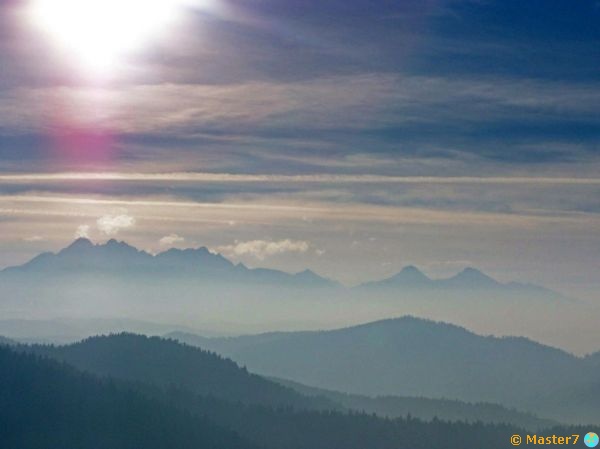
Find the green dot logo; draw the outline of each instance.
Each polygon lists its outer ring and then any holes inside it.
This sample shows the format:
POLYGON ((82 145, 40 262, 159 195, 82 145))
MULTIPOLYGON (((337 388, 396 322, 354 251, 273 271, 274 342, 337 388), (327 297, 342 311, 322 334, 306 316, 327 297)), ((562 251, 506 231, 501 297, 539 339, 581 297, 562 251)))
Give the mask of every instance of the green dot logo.
POLYGON ((599 442, 599 437, 596 433, 592 432, 589 433, 584 436, 584 442, 587 447, 592 448, 598 446, 599 442))

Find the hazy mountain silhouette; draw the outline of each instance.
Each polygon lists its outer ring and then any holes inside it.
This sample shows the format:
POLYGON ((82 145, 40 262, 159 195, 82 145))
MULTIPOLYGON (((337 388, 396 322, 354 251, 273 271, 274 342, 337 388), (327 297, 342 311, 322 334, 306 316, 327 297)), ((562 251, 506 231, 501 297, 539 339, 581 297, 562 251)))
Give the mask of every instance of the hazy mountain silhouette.
MULTIPOLYGON (((539 308, 559 296, 542 288, 513 283, 503 284, 474 269, 468 269, 449 279, 443 280, 430 279, 414 267, 408 267, 381 285, 375 283, 356 288, 347 288, 307 270, 294 274, 236 264, 204 248, 182 250, 173 249, 154 255, 113 239, 104 244, 94 244, 86 239, 79 239, 57 253, 42 254, 21 266, 0 271, 0 314, 5 318, 48 320, 58 316, 81 319, 117 317, 134 321, 173 323, 221 333, 238 333, 277 328, 295 329, 338 326, 344 323, 408 313, 438 317, 496 331, 504 329, 516 333, 533 322, 532 332, 541 339, 561 323, 563 312, 573 315, 568 323, 577 326, 591 316, 582 304, 555 301, 547 319, 539 324, 539 308)), ((19 339, 66 342, 85 336, 130 329, 126 327, 103 328, 89 322, 86 330, 62 334, 54 332, 32 335, 6 334, 0 327, 0 334, 19 339)), ((140 333, 165 333, 176 328, 153 331, 147 326, 134 326, 131 330, 140 333)))
MULTIPOLYGON (((196 321, 188 324, 201 329, 207 328, 217 319, 234 310, 239 311, 246 307, 262 311, 262 317, 281 322, 283 315, 290 315, 283 302, 298 303, 308 298, 325 298, 343 290, 336 283, 309 271, 292 274, 277 270, 249 268, 242 264, 234 264, 222 256, 203 248, 183 250, 173 249, 154 255, 139 250, 123 242, 111 240, 104 244, 94 244, 86 239, 79 239, 57 253, 43 253, 22 266, 8 268, 0 272, 0 313, 3 317, 45 320, 59 316, 84 319, 106 317, 115 317, 154 322, 181 323, 182 310, 190 311, 187 316, 196 317, 196 321), (196 314, 201 309, 209 314, 196 314)), ((95 335, 92 325, 86 335, 95 335)))
POLYGON ((534 431, 550 427, 558 423, 554 421, 539 418, 532 414, 490 403, 469 403, 462 401, 443 399, 434 399, 419 397, 380 396, 375 397, 356 395, 307 386, 300 383, 278 378, 269 378, 273 381, 292 388, 304 395, 326 398, 350 410, 362 411, 392 418, 409 416, 428 421, 435 419, 454 421, 494 423, 504 423, 524 427, 534 431))
POLYGON ((224 449, 250 449, 258 447, 244 440, 231 431, 220 428, 197 415, 143 396, 132 389, 110 382, 103 382, 63 365, 31 355, 13 352, 5 347, 0 348, 0 447, 37 449, 80 448, 129 449, 133 448, 160 449, 171 447, 195 449, 199 448, 224 449))
MULTIPOLYGON (((242 264, 234 264, 220 254, 213 253, 204 247, 193 249, 171 249, 155 255, 137 249, 125 243, 113 239, 103 244, 95 244, 83 237, 57 253, 43 253, 23 265, 2 270, 0 278, 13 274, 23 274, 49 276, 103 273, 123 277, 130 275, 174 276, 232 283, 237 282, 249 284, 267 284, 303 287, 341 287, 336 282, 322 277, 308 269, 294 275, 277 270, 260 268, 251 269, 242 264)), ((514 282, 501 283, 475 268, 466 268, 455 276, 445 279, 431 279, 414 266, 407 266, 399 273, 387 279, 361 284, 356 290, 392 289, 399 290, 447 291, 451 290, 466 291, 484 290, 488 293, 500 292, 514 294, 540 295, 559 299, 559 294, 539 286, 514 282)))
POLYGON ((600 421, 600 411, 593 396, 585 397, 584 392, 596 388, 597 376, 585 360, 560 350, 539 344, 524 338, 500 338, 479 336, 457 326, 406 317, 399 319, 393 319, 332 331, 265 334, 232 338, 203 338, 177 333, 170 336, 185 342, 198 345, 225 355, 260 374, 288 379, 317 387, 357 394, 415 396, 456 399, 471 402, 493 402, 537 413, 545 417, 571 422, 600 421), (554 399, 575 391, 581 392, 582 401, 557 403, 554 399))
POLYGON ((308 270, 297 274, 291 274, 276 270, 264 269, 250 269, 242 264, 234 264, 219 254, 212 253, 205 247, 194 249, 170 249, 155 256, 113 239, 104 244, 95 245, 89 239, 81 238, 57 253, 43 253, 21 266, 8 268, 2 271, 6 274, 21 273, 44 275, 72 275, 84 273, 103 273, 121 276, 147 274, 151 275, 202 278, 209 278, 213 281, 220 277, 227 282, 268 283, 299 286, 332 287, 336 285, 333 281, 323 278, 308 270))
MULTIPOLYGON (((101 335, 128 332, 149 335, 162 335, 166 333, 175 331, 190 332, 197 332, 199 330, 180 325, 163 324, 139 320, 123 319, 91 318, 85 319, 81 318, 75 319, 59 318, 48 320, 0 319, 0 335, 22 343, 61 344, 73 343, 94 335, 101 335)), ((209 335, 218 336, 223 334, 212 334, 206 331, 202 331, 203 335, 209 335)))
POLYGON ((418 288, 431 285, 432 280, 414 266, 408 266, 403 268, 401 272, 389 278, 382 281, 365 284, 363 285, 368 286, 377 285, 394 286, 418 288))
POLYGON ((558 293, 540 286, 516 282, 502 283, 496 280, 479 270, 471 267, 466 268, 452 277, 441 279, 431 279, 414 266, 407 266, 397 274, 386 279, 361 284, 355 289, 371 292, 377 291, 381 293, 402 292, 414 293, 418 291, 425 294, 441 293, 445 296, 450 295, 467 295, 476 294, 512 296, 561 300, 568 299, 558 293))

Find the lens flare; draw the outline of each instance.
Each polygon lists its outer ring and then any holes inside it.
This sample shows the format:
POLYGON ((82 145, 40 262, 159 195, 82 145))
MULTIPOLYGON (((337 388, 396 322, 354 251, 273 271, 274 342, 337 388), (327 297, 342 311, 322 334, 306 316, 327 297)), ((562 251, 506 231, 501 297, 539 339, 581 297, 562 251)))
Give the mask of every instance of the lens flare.
POLYGON ((140 50, 154 39, 158 39, 177 19, 188 2, 183 0, 31 0, 29 8, 31 22, 46 35, 68 59, 81 65, 84 70, 99 73, 110 71, 126 57, 140 50))

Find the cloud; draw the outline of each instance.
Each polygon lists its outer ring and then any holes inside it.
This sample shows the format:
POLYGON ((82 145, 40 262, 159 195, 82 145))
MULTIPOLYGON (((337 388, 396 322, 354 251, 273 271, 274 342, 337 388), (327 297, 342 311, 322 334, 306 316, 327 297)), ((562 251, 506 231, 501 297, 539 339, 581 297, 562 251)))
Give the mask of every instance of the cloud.
MULTIPOLYGON (((404 225, 429 225, 502 227, 506 226, 527 228, 544 225, 570 225, 588 227, 600 225, 600 214, 588 211, 558 210, 554 208, 544 209, 539 206, 517 210, 500 210, 492 211, 469 208, 451 209, 433 205, 426 207, 413 205, 409 206, 358 202, 306 201, 301 198, 296 200, 275 198, 268 201, 259 199, 239 201, 233 200, 215 203, 180 200, 172 198, 138 198, 116 199, 108 197, 89 197, 24 195, 0 195, 0 216, 20 216, 59 217, 85 219, 98 217, 103 209, 127 208, 134 211, 135 216, 152 223, 169 223, 166 233, 173 229, 173 224, 194 223, 222 227, 233 221, 239 224, 261 226, 288 226, 297 227, 299 223, 308 223, 305 218, 319 224, 366 223, 373 227, 377 223, 397 226, 404 225)), ((121 215, 128 218, 120 220, 132 226, 136 221, 127 215, 121 215)), ((109 212, 104 217, 116 217, 109 212)), ((97 221, 113 222, 102 218, 97 221)))
POLYGON ((309 242, 286 239, 285 240, 275 241, 255 240, 243 242, 236 242, 232 245, 216 247, 215 251, 230 256, 239 256, 250 255, 262 261, 267 257, 288 252, 304 253, 308 251, 311 246, 309 242))
POLYGON ((97 221, 97 228, 103 233, 107 235, 114 235, 118 234, 120 230, 130 228, 135 225, 135 218, 131 216, 124 214, 119 215, 105 215, 101 217, 97 221))
POLYGON ((331 173, 294 175, 276 174, 244 174, 196 172, 146 173, 126 172, 64 172, 62 173, 38 173, 0 174, 0 183, 59 183, 67 181, 89 182, 106 181, 186 183, 204 184, 209 183, 251 183, 262 184, 266 183, 323 184, 458 184, 505 185, 524 184, 555 185, 600 185, 600 178, 585 177, 535 176, 405 176, 358 174, 335 174, 331 173))
POLYGON ((169 246, 173 245, 177 243, 181 243, 185 241, 185 238, 178 235, 178 234, 173 233, 163 237, 159 240, 160 245, 163 246, 169 246))
POLYGON ((81 238, 89 238, 90 226, 88 225, 79 225, 75 233, 75 237, 76 239, 81 238))
POLYGON ((23 241, 28 242, 36 242, 43 241, 44 239, 44 238, 38 235, 34 235, 29 237, 23 238, 23 241))
POLYGON ((235 130, 243 129, 257 135, 266 130, 362 130, 393 126, 436 125, 445 126, 449 123, 466 125, 512 120, 516 117, 543 122, 551 118, 559 120, 565 117, 597 123, 599 93, 595 83, 581 84, 514 78, 476 79, 376 74, 324 77, 309 81, 287 82, 248 82, 228 85, 166 84, 123 86, 99 89, 86 87, 54 87, 24 88, 0 92, 0 131, 43 131, 56 115, 56 105, 68 105, 64 110, 65 118, 75 125, 130 134, 196 135, 201 132, 236 135, 235 130))

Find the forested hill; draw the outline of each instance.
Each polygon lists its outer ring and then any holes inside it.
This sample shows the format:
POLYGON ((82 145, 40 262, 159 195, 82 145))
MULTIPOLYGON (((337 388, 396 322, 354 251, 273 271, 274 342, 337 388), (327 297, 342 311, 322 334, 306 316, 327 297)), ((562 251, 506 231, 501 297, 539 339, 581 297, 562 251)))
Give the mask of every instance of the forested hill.
POLYGON ((231 401, 238 401, 250 404, 274 406, 293 406, 297 408, 324 409, 333 409, 337 408, 331 401, 321 398, 301 395, 291 388, 285 387, 249 372, 232 361, 210 352, 169 340, 124 333, 116 335, 89 338, 81 342, 65 346, 32 346, 27 349, 66 362, 79 369, 99 375, 130 381, 141 381, 163 387, 174 385, 198 394, 207 395, 231 401))
POLYGON ((379 416, 393 418, 411 416, 427 421, 435 419, 454 421, 513 424, 533 431, 558 425, 556 421, 540 418, 533 414, 523 412, 492 403, 470 403, 461 401, 445 399, 435 399, 420 397, 380 396, 372 397, 368 396, 351 394, 311 387, 292 381, 274 378, 269 378, 273 381, 292 388, 302 394, 309 396, 317 396, 327 398, 350 410, 357 410, 375 414, 379 416))
POLYGON ((8 346, 15 345, 16 343, 16 342, 8 338, 1 336, 0 337, 0 346, 8 346))
POLYGON ((575 423, 600 422, 600 410, 595 399, 599 384, 594 367, 597 355, 584 358, 520 337, 500 337, 478 335, 458 326, 406 316, 398 319, 389 319, 336 330, 301 332, 284 332, 226 338, 206 338, 178 333, 168 335, 188 344, 196 344, 230 358, 261 375, 292 380, 303 384, 342 392, 372 396, 413 396, 454 399, 469 402, 490 402, 526 411, 562 422, 575 423))
POLYGON ((0 447, 19 449, 95 448, 110 449, 130 449, 134 448, 155 449, 177 448, 182 449, 253 449, 258 447, 242 439, 234 433, 220 428, 199 417, 144 397, 128 388, 124 388, 113 382, 101 381, 63 365, 31 355, 12 352, 8 347, 0 347, 0 433, 0 447))

